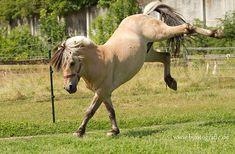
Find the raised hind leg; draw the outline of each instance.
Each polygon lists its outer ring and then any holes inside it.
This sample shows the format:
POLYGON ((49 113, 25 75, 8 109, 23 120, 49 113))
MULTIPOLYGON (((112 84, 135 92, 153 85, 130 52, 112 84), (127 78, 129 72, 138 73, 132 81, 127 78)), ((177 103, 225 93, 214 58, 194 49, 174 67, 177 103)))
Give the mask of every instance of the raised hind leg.
POLYGON ((174 90, 177 90, 177 83, 175 79, 171 77, 170 70, 170 53, 166 52, 158 52, 152 49, 152 50, 149 51, 149 53, 147 53, 145 58, 145 62, 160 62, 164 64, 164 79, 168 87, 174 90))
POLYGON ((192 27, 193 31, 191 32, 197 33, 202 35, 216 38, 220 38, 224 37, 224 32, 223 31, 218 29, 219 30, 210 30, 198 27, 193 27, 195 26, 192 27))
POLYGON ((115 111, 112 104, 111 98, 109 98, 105 100, 104 103, 109 114, 109 117, 112 125, 112 129, 111 132, 107 133, 108 136, 115 136, 119 134, 120 132, 118 127, 117 124, 116 118, 115 111))
POLYGON ((206 36, 217 38, 221 38, 224 35, 222 30, 210 30, 197 27, 194 26, 188 23, 185 23, 181 25, 175 26, 169 26, 163 22, 158 20, 151 20, 151 22, 147 22, 146 24, 148 24, 148 29, 143 30, 144 32, 144 36, 154 42, 155 41, 157 41, 171 38, 179 35, 186 34, 191 34, 195 33, 200 34, 206 36))
POLYGON ((79 128, 73 135, 78 137, 82 137, 85 133, 86 126, 88 122, 92 117, 95 113, 97 109, 98 109, 102 102, 102 100, 96 93, 95 95, 90 106, 87 110, 86 114, 82 122, 82 123, 79 128))
POLYGON ((223 31, 218 29, 216 30, 211 30, 198 27, 192 25, 188 23, 183 24, 178 26, 168 26, 164 25, 163 27, 165 26, 167 30, 165 30, 165 34, 164 37, 169 38, 173 37, 177 35, 184 34, 192 34, 194 33, 210 37, 216 38, 220 38, 224 37, 224 35, 223 31))

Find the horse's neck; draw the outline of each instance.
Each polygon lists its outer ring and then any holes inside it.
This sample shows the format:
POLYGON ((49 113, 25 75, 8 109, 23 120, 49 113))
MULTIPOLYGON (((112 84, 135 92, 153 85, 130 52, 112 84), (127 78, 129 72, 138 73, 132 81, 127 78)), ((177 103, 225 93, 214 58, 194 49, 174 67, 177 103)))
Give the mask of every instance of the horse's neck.
POLYGON ((82 76, 87 85, 88 88, 94 91, 94 90, 98 88, 101 82, 103 81, 106 74, 105 63, 105 48, 102 46, 96 45, 91 48, 86 50, 83 54, 84 58, 85 56, 84 63, 84 75, 82 76))

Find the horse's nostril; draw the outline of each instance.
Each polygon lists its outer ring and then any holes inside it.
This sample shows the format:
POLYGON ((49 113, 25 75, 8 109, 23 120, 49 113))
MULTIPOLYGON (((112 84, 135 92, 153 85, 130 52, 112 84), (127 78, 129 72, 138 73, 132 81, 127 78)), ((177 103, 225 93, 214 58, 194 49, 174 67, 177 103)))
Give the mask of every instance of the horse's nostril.
POLYGON ((72 90, 73 86, 71 85, 69 85, 69 90, 72 90))

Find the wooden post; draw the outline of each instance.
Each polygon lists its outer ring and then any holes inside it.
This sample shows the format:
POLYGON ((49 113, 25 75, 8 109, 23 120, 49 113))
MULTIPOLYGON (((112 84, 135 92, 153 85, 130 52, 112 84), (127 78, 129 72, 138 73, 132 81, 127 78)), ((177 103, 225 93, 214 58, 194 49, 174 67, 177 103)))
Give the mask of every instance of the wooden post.
POLYGON ((202 6, 203 4, 203 25, 205 29, 206 27, 206 0, 202 0, 203 2, 202 6))

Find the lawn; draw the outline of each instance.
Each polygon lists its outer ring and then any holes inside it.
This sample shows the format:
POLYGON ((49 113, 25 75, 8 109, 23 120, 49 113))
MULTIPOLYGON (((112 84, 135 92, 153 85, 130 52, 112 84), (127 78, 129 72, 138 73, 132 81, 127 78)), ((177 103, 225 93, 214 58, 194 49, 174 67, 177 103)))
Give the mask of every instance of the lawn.
POLYGON ((172 74, 178 82, 178 91, 173 91, 166 87, 163 78, 163 68, 155 63, 147 63, 135 77, 115 91, 112 97, 121 133, 118 137, 108 137, 104 134, 111 128, 107 112, 103 104, 88 125, 86 136, 81 139, 73 137, 72 134, 78 127, 91 100, 93 94, 86 89, 83 80, 79 83, 77 93, 72 95, 67 94, 62 88, 63 80, 60 72, 54 74, 55 95, 56 123, 52 123, 51 113, 50 90, 48 67, 44 65, 38 66, 0 66, 0 70, 7 70, 5 75, 0 75, 0 152, 3 153, 117 153, 235 153, 235 81, 234 70, 230 70, 222 69, 215 75, 205 73, 205 65, 191 66, 187 68, 176 66, 172 67, 172 74), (18 68, 22 71, 17 72, 18 68))

